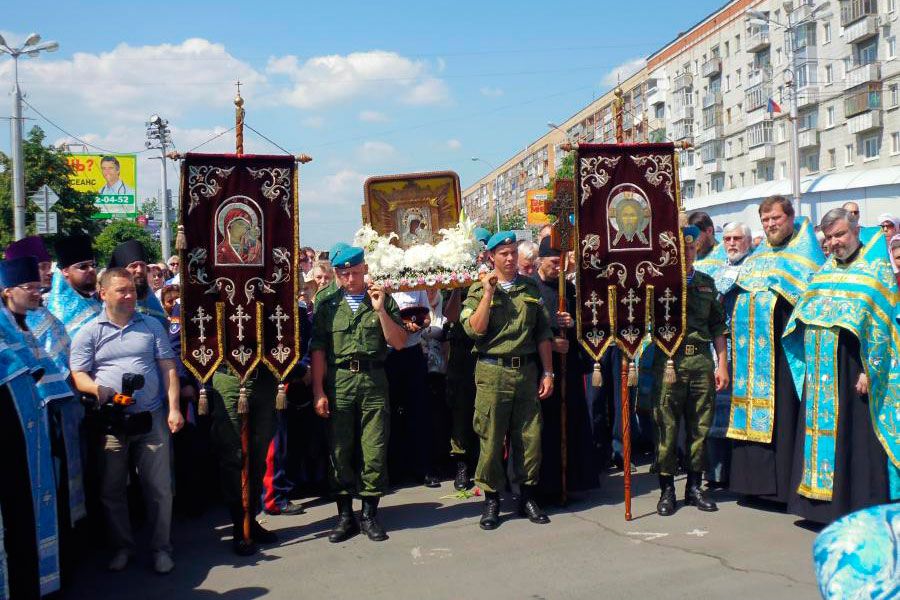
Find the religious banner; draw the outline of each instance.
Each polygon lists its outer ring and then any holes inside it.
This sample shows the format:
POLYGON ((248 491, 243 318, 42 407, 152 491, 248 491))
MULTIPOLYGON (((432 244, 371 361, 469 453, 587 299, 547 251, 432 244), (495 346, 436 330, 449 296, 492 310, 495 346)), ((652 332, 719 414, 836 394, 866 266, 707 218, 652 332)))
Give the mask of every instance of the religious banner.
POLYGON ((178 245, 182 252, 181 269, 181 294, 182 359, 186 367, 202 382, 207 381, 221 364, 225 363, 244 381, 261 362, 283 381, 299 358, 300 336, 297 296, 298 253, 297 220, 298 193, 295 157, 282 156, 186 154, 182 163, 181 222, 178 245))
POLYGON ((581 144, 577 146, 575 195, 578 311, 576 315, 578 338, 590 356, 597 362, 613 343, 629 357, 636 355, 647 335, 669 358, 674 354, 684 336, 686 325, 685 300, 686 290, 682 235, 679 225, 680 200, 673 143, 657 144, 581 144))
POLYGON ((404 249, 419 244, 436 244, 441 241, 440 230, 455 227, 459 220, 461 196, 459 177, 455 172, 446 171, 371 177, 364 182, 365 205, 363 211, 364 222, 381 235, 396 234, 395 243, 404 249))

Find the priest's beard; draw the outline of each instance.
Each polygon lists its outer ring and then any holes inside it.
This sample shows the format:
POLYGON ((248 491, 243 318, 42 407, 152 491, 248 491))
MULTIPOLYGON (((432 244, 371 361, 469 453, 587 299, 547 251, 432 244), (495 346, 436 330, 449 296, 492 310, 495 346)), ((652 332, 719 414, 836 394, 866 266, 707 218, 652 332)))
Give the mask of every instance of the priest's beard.
POLYGON ((134 277, 134 281, 136 293, 138 299, 145 299, 149 291, 149 286, 148 281, 146 277, 134 277))

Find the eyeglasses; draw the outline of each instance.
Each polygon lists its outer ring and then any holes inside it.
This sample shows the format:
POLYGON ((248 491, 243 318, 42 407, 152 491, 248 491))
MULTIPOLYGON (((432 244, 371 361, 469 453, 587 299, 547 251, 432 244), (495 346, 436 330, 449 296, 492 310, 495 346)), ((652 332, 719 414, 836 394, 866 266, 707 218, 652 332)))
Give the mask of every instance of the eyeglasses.
POLYGON ((29 293, 40 293, 41 289, 40 284, 29 283, 15 286, 20 289, 29 293))
POLYGON ((96 263, 93 261, 84 261, 86 262, 77 263, 69 266, 72 268, 83 271, 94 269, 96 269, 96 263))
POLYGON ((880 225, 881 228, 886 230, 895 228, 894 224, 893 223, 888 221, 881 224, 880 225))

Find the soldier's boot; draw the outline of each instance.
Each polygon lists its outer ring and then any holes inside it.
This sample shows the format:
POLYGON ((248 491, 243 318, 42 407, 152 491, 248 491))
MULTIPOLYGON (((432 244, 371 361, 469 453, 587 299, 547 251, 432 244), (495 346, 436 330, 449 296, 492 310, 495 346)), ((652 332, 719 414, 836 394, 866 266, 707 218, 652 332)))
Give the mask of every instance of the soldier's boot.
POLYGON ((702 472, 696 472, 692 471, 688 473, 685 494, 685 504, 696 506, 699 510, 707 512, 713 512, 718 510, 716 503, 706 497, 701 487, 702 479, 702 472))
POLYGON ((240 556, 249 556, 257 553, 257 546, 252 534, 252 523, 256 521, 251 518, 251 536, 249 540, 245 540, 243 534, 244 512, 241 504, 231 505, 229 510, 232 521, 232 548, 235 553, 240 556))
POLYGON ((521 487, 521 492, 518 511, 520 516, 528 518, 532 523, 541 524, 546 524, 550 522, 549 518, 541 509, 535 498, 535 487, 531 485, 523 485, 521 487))
POLYGON ((661 492, 660 498, 657 507, 657 513, 661 516, 669 516, 675 513, 676 509, 676 494, 674 484, 674 476, 668 475, 659 475, 659 480, 661 492))
POLYGON ((495 492, 485 492, 485 498, 483 508, 483 513, 479 523, 480 528, 484 530, 494 530, 500 525, 500 518, 499 514, 500 508, 500 500, 499 493, 495 492))
POLYGON ((259 522, 254 519, 251 519, 251 525, 250 530, 251 538, 258 544, 273 544, 278 542, 278 538, 277 534, 264 528, 259 522))
POLYGON ((352 510, 352 497, 348 496, 339 496, 336 502, 338 509, 338 521, 334 528, 329 532, 328 540, 332 543, 340 543, 358 534, 360 530, 352 510))
POLYGON ((454 488, 458 491, 462 491, 468 489, 469 482, 467 461, 463 460, 458 460, 456 464, 456 473, 454 481, 454 488))
POLYGON ((361 530, 373 541, 384 541, 389 537, 380 523, 377 518, 377 509, 379 501, 378 497, 364 497, 362 500, 363 506, 361 515, 360 526, 361 530))

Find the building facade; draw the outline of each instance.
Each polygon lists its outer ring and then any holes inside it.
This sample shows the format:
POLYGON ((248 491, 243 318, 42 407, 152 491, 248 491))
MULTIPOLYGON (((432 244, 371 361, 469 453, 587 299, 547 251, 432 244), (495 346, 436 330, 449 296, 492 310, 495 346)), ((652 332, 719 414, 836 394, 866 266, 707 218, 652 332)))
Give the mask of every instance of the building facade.
MULTIPOLYGON (((733 0, 647 58, 646 68, 631 78, 625 116, 630 127, 629 139, 687 141, 694 149, 679 152, 682 196, 686 210, 707 210, 718 225, 731 220, 747 221, 754 228, 758 226, 757 205, 764 197, 775 194, 792 195, 793 124, 790 113, 792 95, 796 95, 801 199, 801 213, 817 221, 827 210, 848 200, 860 202, 862 223, 873 225, 879 212, 900 212, 900 63, 896 44, 900 0, 781 1, 777 0, 733 0)), ((567 122, 566 130, 578 141, 610 141, 610 118, 599 105, 588 118, 567 122)), ((592 105, 612 104, 610 93, 592 105)))

